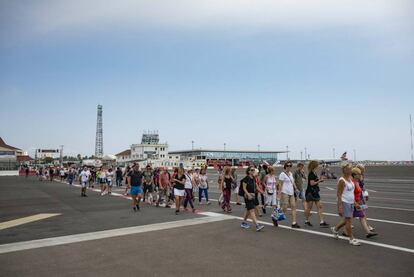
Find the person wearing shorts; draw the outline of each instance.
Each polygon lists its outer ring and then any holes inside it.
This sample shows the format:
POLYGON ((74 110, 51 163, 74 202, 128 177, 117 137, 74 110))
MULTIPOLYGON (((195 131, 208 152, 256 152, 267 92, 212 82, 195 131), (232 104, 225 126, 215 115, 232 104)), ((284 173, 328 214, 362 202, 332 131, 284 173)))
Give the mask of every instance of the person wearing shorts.
POLYGON ((86 192, 86 188, 89 181, 90 176, 90 172, 87 169, 87 167, 84 167, 84 168, 79 175, 79 178, 81 182, 81 196, 83 197, 87 197, 86 192))
POLYGON ((181 204, 183 200, 183 198, 185 194, 185 184, 186 178, 184 174, 184 169, 183 167, 179 167, 177 173, 173 178, 172 181, 174 184, 174 194, 176 202, 175 201, 176 207, 175 214, 178 215, 179 213, 181 204))
POLYGON ((326 228, 330 225, 324 221, 323 215, 322 204, 321 205, 319 190, 320 192, 319 184, 324 182, 325 177, 318 178, 317 174, 317 170, 319 166, 319 162, 313 159, 308 165, 308 183, 306 191, 306 202, 307 202, 305 211, 304 216, 305 214, 305 225, 311 227, 313 226, 309 220, 313 203, 316 206, 320 222, 319 226, 322 228, 326 228))
POLYGON ((298 191, 295 195, 296 200, 300 199, 302 204, 302 207, 305 212, 306 209, 306 202, 305 191, 303 187, 304 180, 306 180, 305 174, 303 168, 304 168, 304 164, 300 162, 299 162, 295 171, 293 174, 294 179, 296 187, 297 187, 298 191))
POLYGON ((140 210, 140 208, 139 204, 141 200, 142 196, 142 188, 143 178, 144 180, 143 174, 139 169, 139 164, 138 163, 134 164, 133 169, 127 174, 128 183, 131 186, 130 193, 132 199, 133 209, 135 211, 140 210))
POLYGON ((330 227, 335 239, 339 238, 338 237, 338 233, 341 228, 344 227, 349 238, 349 244, 354 246, 358 246, 362 244, 358 240, 354 238, 352 231, 352 219, 354 210, 355 198, 354 193, 355 185, 352 181, 351 172, 352 174, 352 167, 349 163, 345 163, 342 167, 342 177, 338 180, 337 191, 337 195, 338 213, 342 218, 340 222, 334 227, 330 227))
POLYGON ((112 169, 113 168, 110 168, 106 171, 105 175, 106 173, 106 179, 108 194, 111 194, 112 192, 113 181, 114 173, 112 169))
POLYGON ((288 205, 290 205, 292 216, 292 228, 300 228, 296 221, 296 202, 294 197, 295 191, 297 192, 298 190, 295 184, 293 176, 291 172, 292 164, 290 161, 286 161, 284 165, 284 170, 279 176, 279 180, 281 183, 281 198, 282 210, 286 215, 287 211, 288 205))
POLYGON ((246 210, 244 216, 243 222, 241 224, 241 228, 246 229, 252 227, 247 223, 247 219, 250 217, 256 227, 256 232, 261 230, 265 227, 257 223, 256 215, 255 212, 256 208, 255 193, 256 186, 255 169, 254 167, 249 167, 246 172, 246 177, 241 180, 240 190, 243 190, 243 193, 245 201, 245 206, 246 210))
POLYGON ((157 200, 157 207, 159 206, 160 202, 165 201, 165 206, 166 208, 170 208, 169 204, 170 190, 170 184, 171 186, 170 178, 171 180, 170 175, 166 169, 162 168, 160 172, 159 179, 159 196, 157 200))

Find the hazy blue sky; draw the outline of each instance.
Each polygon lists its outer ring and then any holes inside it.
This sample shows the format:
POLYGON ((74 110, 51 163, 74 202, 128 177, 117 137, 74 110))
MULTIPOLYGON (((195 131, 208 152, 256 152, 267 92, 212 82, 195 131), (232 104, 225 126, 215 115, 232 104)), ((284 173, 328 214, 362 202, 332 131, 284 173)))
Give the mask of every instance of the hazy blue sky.
POLYGON ((332 148, 336 149, 337 156, 347 149, 352 159, 352 150, 356 149, 358 159, 408 160, 410 156, 409 114, 414 112, 414 6, 412 1, 309 1, 259 1, 234 0, 194 1, 118 1, 0 1, 0 134, 9 144, 31 151, 36 148, 55 148, 63 144, 68 154, 94 154, 97 104, 104 106, 104 153, 113 154, 128 148, 130 144, 139 142, 143 130, 159 130, 162 141, 167 141, 174 150, 191 148, 191 141, 195 140, 195 147, 222 149, 224 141, 229 149, 256 149, 259 143, 262 150, 285 150, 288 144, 292 158, 299 158, 304 148, 315 158, 332 158, 332 148))

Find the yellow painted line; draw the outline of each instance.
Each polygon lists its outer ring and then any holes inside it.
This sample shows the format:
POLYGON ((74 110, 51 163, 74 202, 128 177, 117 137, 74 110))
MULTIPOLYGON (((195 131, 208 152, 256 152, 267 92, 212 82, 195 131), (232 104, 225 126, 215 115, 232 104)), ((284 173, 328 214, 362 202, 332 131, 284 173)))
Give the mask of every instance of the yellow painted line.
POLYGON ((43 214, 39 214, 31 216, 21 218, 0 223, 0 230, 2 230, 13 227, 25 224, 32 222, 41 220, 56 216, 61 215, 60 213, 41 213, 43 214))

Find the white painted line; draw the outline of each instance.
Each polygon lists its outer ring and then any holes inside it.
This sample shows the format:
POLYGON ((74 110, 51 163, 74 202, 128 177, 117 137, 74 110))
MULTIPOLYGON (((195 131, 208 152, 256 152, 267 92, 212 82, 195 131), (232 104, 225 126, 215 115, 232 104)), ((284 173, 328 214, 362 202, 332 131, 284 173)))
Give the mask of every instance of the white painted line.
POLYGON ((21 218, 4 222, 0 223, 0 230, 4 230, 5 229, 10 228, 29 223, 45 219, 56 216, 61 215, 60 213, 43 213, 35 215, 34 215, 21 218))
POLYGON ((327 187, 325 188, 331 191, 335 191, 335 189, 333 188, 327 187))
MULTIPOLYGON (((401 225, 410 226, 414 226, 414 224, 412 223, 400 222, 396 221, 384 220, 380 219, 368 218, 370 222, 371 221, 380 222, 385 223, 401 225)), ((328 213, 324 212, 323 215, 325 215, 339 217, 339 215, 337 214, 332 213, 328 213)), ((301 212, 305 212, 303 210, 297 209, 297 211, 301 212)), ((313 211, 310 212, 313 214, 317 214, 317 212, 313 211)))
MULTIPOLYGON (((401 208, 387 207, 381 206, 369 205, 369 208, 373 208, 382 209, 392 210, 405 211, 414 212, 414 209, 401 208)), ((326 204, 330 204, 337 205, 337 202, 322 201, 322 203, 326 204)))
MULTIPOLYGON (((395 250, 404 252, 413 253, 414 253, 414 249, 406 248, 397 246, 370 241, 358 239, 361 243, 376 246, 395 250)), ((276 228, 281 228, 288 229, 294 231, 308 233, 321 236, 330 237, 334 237, 332 234, 315 231, 306 229, 298 229, 283 225, 280 225, 276 228)), ((266 222, 259 220, 257 222, 264 225, 273 226, 273 223, 266 222)), ((339 236, 339 239, 344 240, 349 240, 349 238, 343 236, 339 236)), ((242 217, 234 217, 232 218, 236 218, 240 220, 244 220, 243 219, 242 217)))
POLYGON ((375 192, 376 194, 377 191, 370 189, 366 189, 366 191, 371 192, 375 192))
MULTIPOLYGON (((368 217, 369 221, 372 221, 386 223, 392 224, 403 225, 407 226, 414 227, 414 223, 401 222, 395 221, 385 220, 372 218, 368 217)), ((325 215, 339 217, 339 214, 329 213, 324 212, 323 215, 325 215)), ((209 200, 214 202, 218 202, 218 200, 216 199, 209 199, 209 200)), ((297 209, 298 212, 303 212, 305 211, 301 209, 297 209)), ((317 214, 317 212, 313 211, 310 212, 313 214, 317 214)), ((232 201, 229 203, 235 204, 237 203, 232 201)), ((271 207, 266 207, 269 209, 271 209, 271 207)), ((325 203, 327 202, 322 202, 325 203)), ((373 206, 368 206, 371 207, 373 206)), ((197 198, 196 196, 195 198, 197 198)))
POLYGON ((28 241, 0 245, 0 254, 33 249, 60 245, 95 240, 142 233, 153 231, 163 230, 188 226, 192 226, 207 223, 233 219, 234 217, 223 215, 218 216, 209 216, 192 219, 161 223, 132 227, 109 230, 64 236, 28 241))

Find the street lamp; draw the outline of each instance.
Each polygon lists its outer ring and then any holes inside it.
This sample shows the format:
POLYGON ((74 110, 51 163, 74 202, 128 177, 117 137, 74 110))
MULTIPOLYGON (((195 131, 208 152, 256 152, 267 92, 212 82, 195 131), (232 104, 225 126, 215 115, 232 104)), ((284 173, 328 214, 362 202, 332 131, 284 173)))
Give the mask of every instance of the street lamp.
POLYGON ((333 148, 333 159, 335 159, 335 148, 333 148))
POLYGON ((289 148, 290 147, 286 146, 286 160, 289 160, 289 148))
POLYGON ((192 152, 194 149, 194 141, 193 140, 191 141, 192 145, 192 152))

